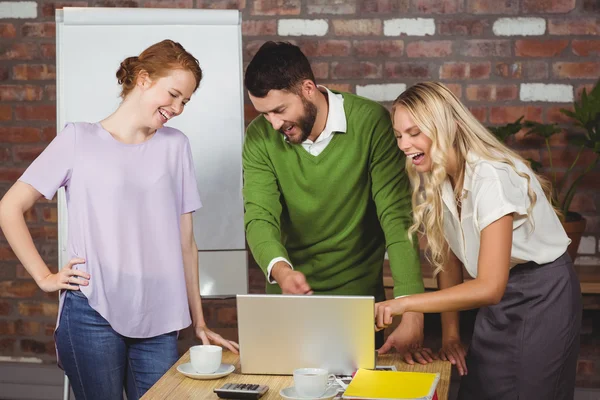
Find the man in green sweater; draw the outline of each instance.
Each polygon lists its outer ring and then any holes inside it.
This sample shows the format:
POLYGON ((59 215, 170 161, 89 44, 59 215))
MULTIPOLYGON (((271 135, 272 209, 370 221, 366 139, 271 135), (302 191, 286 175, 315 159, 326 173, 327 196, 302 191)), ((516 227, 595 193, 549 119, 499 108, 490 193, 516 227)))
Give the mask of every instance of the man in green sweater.
MULTIPOLYGON (((254 258, 267 276, 267 293, 301 294, 372 295, 378 302, 385 299, 382 275, 384 256, 387 249, 394 281, 394 297, 424 292, 417 247, 409 241, 407 230, 411 223, 411 188, 404 170, 405 161, 396 144, 388 111, 378 103, 347 93, 338 93, 316 85, 309 62, 297 46, 286 43, 267 42, 258 51, 246 70, 245 83, 251 101, 260 115, 248 126, 243 151, 245 222, 247 239, 254 258)), ((406 313, 398 327, 379 351, 383 353, 394 347, 412 364, 412 355, 421 363, 432 359, 428 349, 420 350, 423 337, 423 314, 406 313)))

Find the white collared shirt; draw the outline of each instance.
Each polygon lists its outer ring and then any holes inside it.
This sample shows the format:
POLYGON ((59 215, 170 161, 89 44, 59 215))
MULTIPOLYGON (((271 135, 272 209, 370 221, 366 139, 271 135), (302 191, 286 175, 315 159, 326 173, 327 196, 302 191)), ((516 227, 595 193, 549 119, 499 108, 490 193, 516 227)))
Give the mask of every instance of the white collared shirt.
MULTIPOLYGON (((315 141, 308 139, 301 144, 307 152, 314 156, 318 156, 328 145, 336 132, 346 132, 347 128, 347 122, 344 107, 344 100, 342 94, 336 94, 332 92, 324 86, 318 85, 319 89, 328 97, 328 113, 325 128, 315 141)), ((287 263, 293 269, 291 262, 283 257, 277 257, 270 262, 267 269, 267 278, 270 284, 276 283, 271 276, 271 270, 276 262, 283 261, 287 263)))
POLYGON ((444 205, 444 234, 449 246, 457 257, 463 264, 473 278, 477 276, 481 231, 493 222, 508 214, 514 214, 512 246, 510 264, 511 268, 518 264, 530 261, 540 264, 552 262, 565 253, 570 241, 563 228, 561 223, 546 197, 538 181, 523 162, 515 159, 515 164, 518 170, 531 176, 531 185, 538 198, 531 212, 533 224, 529 223, 527 212, 530 202, 528 195, 527 180, 519 176, 510 165, 501 162, 484 160, 469 152, 464 177, 461 214, 459 218, 454 192, 448 178, 444 183, 442 189, 442 198, 444 205))

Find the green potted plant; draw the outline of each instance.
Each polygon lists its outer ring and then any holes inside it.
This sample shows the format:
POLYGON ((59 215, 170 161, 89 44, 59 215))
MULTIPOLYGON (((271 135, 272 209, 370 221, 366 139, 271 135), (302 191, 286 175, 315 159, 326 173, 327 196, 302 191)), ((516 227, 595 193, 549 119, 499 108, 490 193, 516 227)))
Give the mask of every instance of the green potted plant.
MULTIPOLYGON (((501 141, 505 142, 507 138, 526 128, 526 135, 535 135, 543 139, 548 153, 549 163, 545 171, 552 184, 552 201, 554 206, 561 211, 563 225, 572 242, 568 250, 571 257, 575 259, 580 241, 586 225, 586 220, 579 214, 570 209, 577 188, 583 177, 597 166, 600 159, 600 82, 599 80, 589 93, 584 88, 580 100, 574 102, 574 111, 563 109, 559 110, 579 129, 566 137, 569 143, 579 150, 562 177, 558 178, 557 169, 553 164, 552 148, 550 144, 550 138, 563 130, 556 124, 547 124, 531 121, 521 122, 523 117, 514 122, 503 126, 489 128, 501 141), (596 154, 594 160, 582 170, 576 169, 577 162, 584 151, 591 151, 596 154)), ((537 160, 530 160, 532 167, 537 173, 542 165, 537 160)))

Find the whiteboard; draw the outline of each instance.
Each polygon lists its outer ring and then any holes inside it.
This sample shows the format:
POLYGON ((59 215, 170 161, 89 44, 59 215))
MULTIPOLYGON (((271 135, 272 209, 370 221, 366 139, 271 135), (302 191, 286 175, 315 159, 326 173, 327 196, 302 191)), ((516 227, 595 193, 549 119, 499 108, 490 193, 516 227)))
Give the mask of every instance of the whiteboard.
MULTIPOLYGON (((241 156, 244 130, 243 113, 241 14, 236 10, 144 9, 122 8, 67 8, 57 11, 57 131, 61 130, 67 122, 96 122, 111 114, 120 104, 120 88, 114 75, 122 59, 138 54, 150 45, 165 39, 176 41, 197 58, 203 71, 203 80, 182 114, 166 124, 184 132, 190 140, 203 207, 194 214, 194 231, 199 250, 201 289, 202 295, 233 295, 247 292, 247 267, 243 216, 241 156)), ((66 264, 66 208, 63 194, 59 194, 59 243, 60 265, 66 264)))

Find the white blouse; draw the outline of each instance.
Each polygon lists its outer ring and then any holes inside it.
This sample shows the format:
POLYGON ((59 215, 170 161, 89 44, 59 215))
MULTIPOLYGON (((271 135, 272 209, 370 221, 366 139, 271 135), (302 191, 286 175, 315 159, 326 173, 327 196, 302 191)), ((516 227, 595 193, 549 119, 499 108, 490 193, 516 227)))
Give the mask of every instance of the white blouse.
POLYGON ((484 160, 469 152, 467 159, 462 196, 462 210, 459 218, 454 192, 448 178, 444 183, 442 189, 442 197, 444 205, 444 235, 451 249, 473 278, 477 276, 481 231, 493 222, 508 214, 514 215, 510 269, 518 264, 533 261, 539 264, 552 262, 565 253, 570 241, 563 228, 561 223, 542 190, 538 180, 534 178, 531 171, 522 161, 514 160, 518 170, 532 177, 531 182, 532 187, 537 196, 537 200, 531 212, 533 225, 529 222, 527 211, 530 204, 526 179, 519 176, 510 165, 501 162, 484 160))

